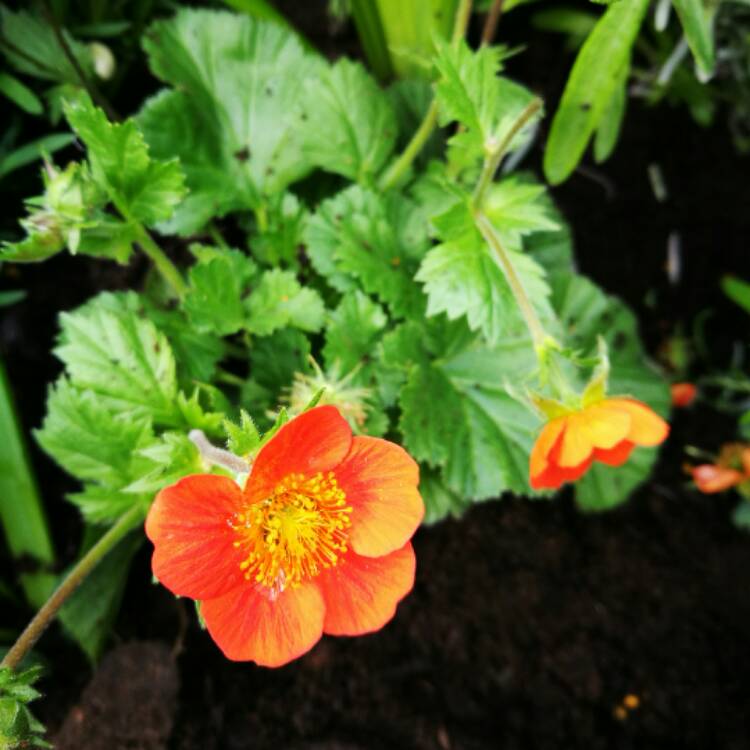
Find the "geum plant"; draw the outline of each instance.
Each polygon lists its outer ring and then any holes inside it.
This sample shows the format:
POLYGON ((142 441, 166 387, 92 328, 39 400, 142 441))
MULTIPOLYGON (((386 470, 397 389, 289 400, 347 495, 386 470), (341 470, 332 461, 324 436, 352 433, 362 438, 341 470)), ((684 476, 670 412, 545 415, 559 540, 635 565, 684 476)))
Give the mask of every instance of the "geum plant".
MULTIPOLYGON (((355 634, 383 626, 414 579, 409 538, 422 517, 415 464, 388 439, 402 444, 420 465, 420 489, 429 523, 506 492, 529 496, 579 477, 575 499, 586 511, 613 507, 647 476, 655 452, 632 447, 656 445, 666 437, 667 425, 644 402, 663 414, 669 404, 666 383, 646 364, 632 313, 574 270, 569 232, 540 184, 527 174, 502 172, 506 156, 525 143, 542 103, 522 86, 499 75, 505 49, 487 46, 473 52, 462 39, 469 4, 460 2, 451 41, 437 43, 433 85, 402 81, 383 91, 360 64, 345 59, 329 65, 281 27, 222 12, 187 10, 151 26, 142 41, 152 71, 166 86, 131 119, 113 124, 84 94, 68 101, 65 116, 87 151, 86 160, 60 168, 47 164, 45 194, 29 203, 26 240, 4 247, 5 261, 36 261, 67 250, 127 262, 137 247, 155 262, 141 292, 101 293, 77 310, 63 314, 56 353, 66 369, 49 394, 48 414, 36 437, 45 450, 84 485, 70 497, 88 523, 107 530, 73 575, 143 521, 154 498, 145 528, 155 547, 153 572, 173 592, 197 599, 208 630, 229 657, 279 665, 310 648, 322 632, 355 634), (444 138, 437 152, 430 122, 412 125, 430 111, 433 94, 444 138), (162 247, 187 247, 194 261, 184 273, 162 247)), ((55 609, 42 613, 6 659, 14 667, 55 609)))

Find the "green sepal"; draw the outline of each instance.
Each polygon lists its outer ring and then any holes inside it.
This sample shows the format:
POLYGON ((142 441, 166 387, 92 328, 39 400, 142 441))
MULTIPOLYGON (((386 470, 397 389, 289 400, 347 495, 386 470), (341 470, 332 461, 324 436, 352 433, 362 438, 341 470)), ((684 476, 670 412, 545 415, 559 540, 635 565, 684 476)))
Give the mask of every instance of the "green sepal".
POLYGON ((261 443, 261 436, 251 416, 243 408, 240 412, 240 423, 238 425, 228 419, 223 420, 223 427, 227 437, 227 449, 233 453, 242 457, 246 457, 254 453, 261 443))
POLYGON ((529 399, 536 409, 543 414, 545 418, 549 421, 565 416, 576 410, 565 404, 557 400, 540 395, 540 394, 529 392, 529 399))
POLYGON ((605 340, 602 336, 597 336, 597 342, 598 354, 597 358, 598 362, 587 385, 582 394, 582 404, 584 408, 588 407, 605 399, 607 395, 610 370, 610 363, 607 344, 605 340))

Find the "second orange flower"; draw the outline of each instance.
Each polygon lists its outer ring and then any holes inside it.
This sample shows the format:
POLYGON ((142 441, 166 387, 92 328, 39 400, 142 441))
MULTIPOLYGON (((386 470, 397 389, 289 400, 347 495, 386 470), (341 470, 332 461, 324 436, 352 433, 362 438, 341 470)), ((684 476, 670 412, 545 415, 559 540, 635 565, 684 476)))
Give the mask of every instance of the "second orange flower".
POLYGON ((570 410, 551 420, 543 428, 530 454, 530 483, 534 489, 557 488, 566 482, 572 482, 582 477, 595 460, 615 467, 623 464, 636 446, 657 446, 665 440, 669 431, 669 425, 645 404, 634 399, 622 397, 600 399, 577 410, 570 410))

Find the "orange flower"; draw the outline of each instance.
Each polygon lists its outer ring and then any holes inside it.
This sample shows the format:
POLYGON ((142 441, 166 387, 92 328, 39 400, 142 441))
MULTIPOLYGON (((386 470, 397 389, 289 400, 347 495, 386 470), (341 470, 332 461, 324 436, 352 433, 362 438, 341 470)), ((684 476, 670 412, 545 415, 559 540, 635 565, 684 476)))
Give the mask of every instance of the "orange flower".
POLYGON ((175 594, 202 601, 201 610, 208 631, 227 657, 233 660, 251 660, 266 666, 280 666, 310 650, 323 634, 357 635, 379 630, 393 617, 398 602, 413 588, 416 561, 410 540, 423 517, 424 507, 418 491, 418 466, 402 448, 384 440, 368 437, 352 437, 351 428, 333 406, 319 406, 288 422, 259 452, 243 490, 230 478, 214 475, 192 475, 159 492, 146 520, 146 532, 155 547, 151 566, 156 577, 175 594))
POLYGON ((532 450, 530 458, 530 480, 532 488, 557 488, 566 482, 574 481, 582 476, 595 460, 616 467, 625 462, 635 446, 656 446, 664 441, 669 431, 669 425, 642 402, 630 398, 618 397, 604 399, 554 418, 544 426, 532 450))
POLYGON ((690 468, 690 470, 695 484, 698 490, 705 494, 713 494, 722 492, 731 488, 743 482, 747 477, 741 472, 735 469, 709 464, 704 464, 690 468))
POLYGON ((704 464, 688 468, 699 491, 705 494, 716 494, 727 490, 750 480, 750 446, 740 443, 734 443, 723 446, 715 464, 704 464))
POLYGON ((671 394, 671 399, 672 405, 676 408, 685 408, 691 405, 695 399, 697 394, 697 388, 693 383, 685 382, 674 383, 670 386, 671 394))

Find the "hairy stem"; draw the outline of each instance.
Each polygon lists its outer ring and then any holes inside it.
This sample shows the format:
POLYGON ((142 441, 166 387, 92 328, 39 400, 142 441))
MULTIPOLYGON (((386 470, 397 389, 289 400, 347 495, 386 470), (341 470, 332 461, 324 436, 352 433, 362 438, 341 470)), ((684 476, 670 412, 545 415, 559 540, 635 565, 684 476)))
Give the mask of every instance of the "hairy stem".
POLYGON ((481 40, 481 46, 486 46, 491 44, 495 36, 497 27, 503 10, 504 0, 494 0, 489 11, 483 28, 481 40))
MULTIPOLYGON (((393 162, 382 176, 377 186, 383 191, 390 189, 395 185, 408 170, 415 159, 421 151, 437 125, 438 113, 437 101, 434 97, 430 106, 417 130, 399 157, 393 162)), ((451 39, 453 46, 457 45, 465 35, 472 8, 472 0, 460 0, 456 12, 451 39)))
POLYGON ((541 99, 535 98, 521 113, 501 141, 491 138, 485 143, 486 155, 482 171, 474 192, 472 203, 475 210, 481 211, 487 190, 492 183, 496 172, 509 147, 516 136, 530 120, 541 108, 543 104, 541 99))
POLYGON ((139 225, 137 232, 137 241, 143 251, 153 262, 157 269, 172 288, 176 295, 180 298, 184 297, 187 291, 187 286, 182 276, 177 268, 153 239, 147 230, 143 227, 139 225))
POLYGON ((540 352, 547 338, 547 334, 535 311, 511 260, 503 246, 492 224, 485 215, 480 212, 475 215, 476 225, 484 238, 493 250, 500 265, 530 333, 536 352, 540 352))
POLYGON ((394 161, 383 175, 379 183, 380 189, 384 191, 392 188, 409 168, 431 135, 437 123, 438 109, 436 100, 433 99, 419 127, 399 157, 394 161))
POLYGON ((143 510, 140 505, 136 505, 124 514, 77 563, 65 579, 36 614, 0 663, 0 667, 15 669, 53 620, 63 604, 108 552, 125 536, 143 520, 143 510))

